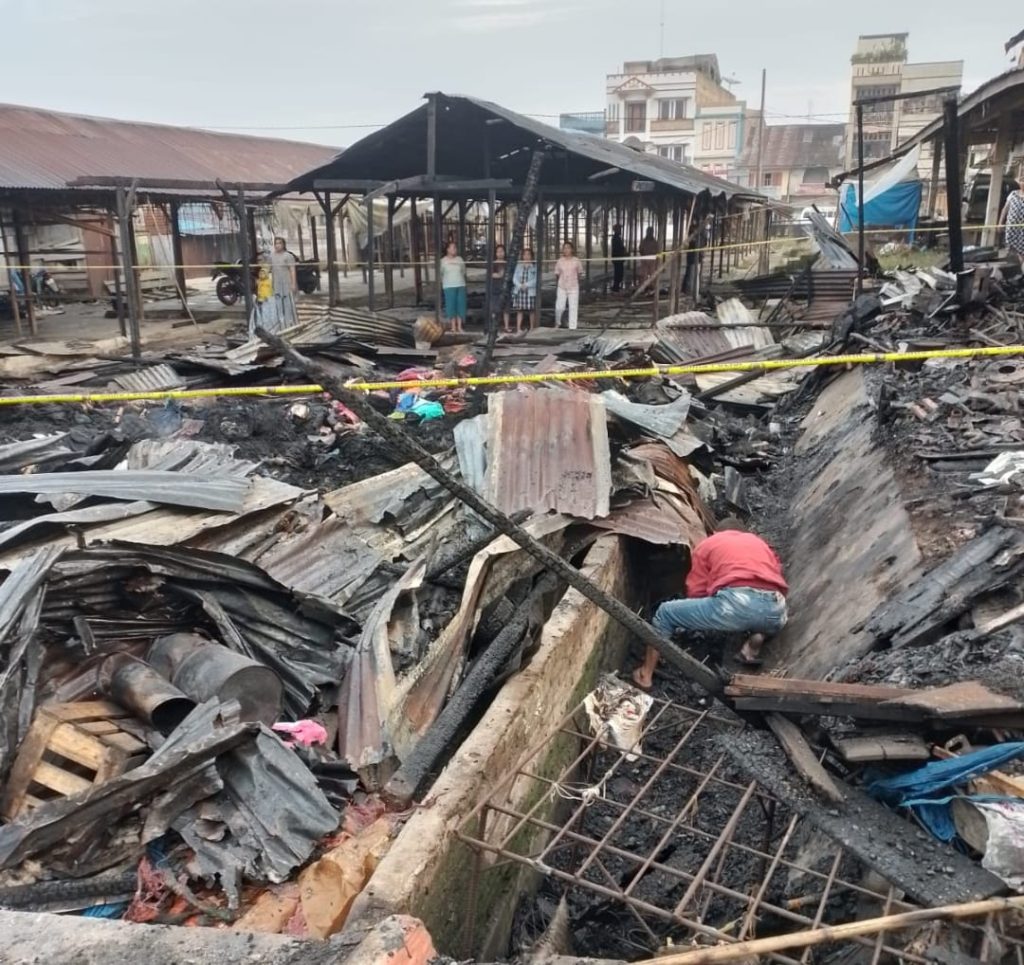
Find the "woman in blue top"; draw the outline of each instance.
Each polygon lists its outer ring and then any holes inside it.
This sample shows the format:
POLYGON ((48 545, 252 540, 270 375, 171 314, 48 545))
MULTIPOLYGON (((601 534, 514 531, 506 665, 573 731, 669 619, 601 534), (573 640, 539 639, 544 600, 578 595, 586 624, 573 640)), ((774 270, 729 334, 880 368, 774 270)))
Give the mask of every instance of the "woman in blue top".
POLYGON ((522 334, 523 311, 529 312, 529 327, 531 331, 536 328, 535 303, 535 294, 537 274, 537 268, 533 261, 534 257, 533 250, 527 246, 523 251, 520 259, 516 266, 513 278, 513 297, 512 304, 516 312, 516 335, 522 334))
POLYGON ((464 332, 463 323, 466 315, 467 305, 466 278, 466 263, 458 253, 455 241, 449 241, 445 254, 440 263, 440 269, 446 315, 451 324, 451 331, 457 333, 464 332))

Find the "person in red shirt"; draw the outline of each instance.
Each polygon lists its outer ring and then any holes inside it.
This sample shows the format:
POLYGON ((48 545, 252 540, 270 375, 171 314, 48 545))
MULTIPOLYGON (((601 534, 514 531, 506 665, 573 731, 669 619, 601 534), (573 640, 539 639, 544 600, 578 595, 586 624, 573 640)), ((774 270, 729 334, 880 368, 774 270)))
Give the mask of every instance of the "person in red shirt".
MULTIPOLYGON (((745 531, 737 519, 721 521, 716 532, 702 541, 692 550, 690 571, 686 580, 687 598, 663 602, 656 611, 651 624, 666 637, 683 630, 717 631, 749 634, 738 656, 743 663, 753 666, 760 665, 760 652, 766 638, 779 632, 787 621, 786 597, 788 589, 778 557, 768 544, 754 534, 745 531)), ((659 658, 658 650, 647 646, 644 662, 634 671, 633 681, 644 689, 650 688, 659 658)))

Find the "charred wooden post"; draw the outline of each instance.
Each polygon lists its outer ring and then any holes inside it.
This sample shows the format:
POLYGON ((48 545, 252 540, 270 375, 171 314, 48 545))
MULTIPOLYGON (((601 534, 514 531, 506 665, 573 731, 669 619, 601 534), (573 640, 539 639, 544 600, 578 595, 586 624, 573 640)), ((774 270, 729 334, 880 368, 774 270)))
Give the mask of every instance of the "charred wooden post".
POLYGON ((139 293, 135 268, 134 243, 130 222, 132 209, 134 205, 134 187, 132 188, 118 188, 116 194, 122 265, 126 295, 129 333, 133 359, 138 361, 141 353, 140 338, 140 322, 139 293))
POLYGON ((180 202, 171 202, 169 206, 169 212, 168 216, 171 230, 173 266, 177 287, 183 310, 188 314, 189 308, 187 299, 186 282, 182 238, 180 228, 180 202))
MULTIPOLYGON (((492 306, 492 311, 488 321, 488 336, 483 355, 478 370, 484 374, 489 368, 497 336, 497 319, 505 313, 513 276, 524 241, 529 215, 538 192, 539 177, 545 156, 544 151, 534 151, 525 181, 523 194, 517 207, 516 219, 511 238, 506 248, 505 272, 497 306, 492 306)), ((490 241, 493 242, 494 220, 492 209, 490 224, 490 241)), ((490 193, 490 204, 494 199, 493 188, 490 193)), ((541 273, 538 264, 538 281, 541 273)), ((538 216, 538 227, 541 220, 538 216)))
POLYGON ((396 207, 395 196, 388 196, 387 206, 387 226, 384 245, 385 269, 384 274, 385 290, 388 308, 395 308, 394 269, 395 254, 394 235, 394 219, 396 207))
POLYGON ((374 213, 374 199, 366 199, 367 236, 366 245, 367 258, 366 271, 368 306, 371 312, 375 310, 375 236, 374 213))

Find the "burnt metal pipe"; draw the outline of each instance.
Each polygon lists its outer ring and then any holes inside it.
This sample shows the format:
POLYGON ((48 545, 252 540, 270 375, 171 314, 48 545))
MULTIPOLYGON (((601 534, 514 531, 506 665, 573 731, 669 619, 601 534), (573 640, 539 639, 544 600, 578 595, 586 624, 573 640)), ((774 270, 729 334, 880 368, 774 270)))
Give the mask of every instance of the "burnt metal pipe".
POLYGON ((170 683, 148 664, 128 654, 121 653, 110 656, 101 665, 99 675, 101 686, 104 692, 110 699, 149 723, 165 737, 180 725, 196 705, 193 700, 170 683))
POLYGON ((280 718, 284 689, 281 680, 270 668, 222 645, 195 634, 181 633, 158 638, 149 652, 149 661, 156 670, 170 679, 174 686, 200 703, 215 697, 222 701, 237 700, 240 706, 240 721, 260 721, 269 725, 280 718))

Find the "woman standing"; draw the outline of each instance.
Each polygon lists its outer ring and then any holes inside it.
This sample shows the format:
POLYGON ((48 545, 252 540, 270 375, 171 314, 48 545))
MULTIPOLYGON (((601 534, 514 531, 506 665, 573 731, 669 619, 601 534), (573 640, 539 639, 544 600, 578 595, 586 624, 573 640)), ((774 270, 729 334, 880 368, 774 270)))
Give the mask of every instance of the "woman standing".
POLYGON ((446 254, 441 260, 440 266, 446 316, 451 325, 451 332, 460 333, 464 331, 463 324, 466 314, 467 304, 466 281, 466 263, 458 253, 455 241, 449 241, 446 250, 446 254))
POLYGON ((583 272, 582 264, 576 256, 574 246, 567 241, 563 246, 561 256, 556 263, 555 270, 557 281, 555 316, 555 328, 560 327, 562 314, 568 306, 568 328, 572 330, 577 329, 580 282, 583 272))
MULTIPOLYGON (((507 255, 505 246, 500 244, 495 247, 493 266, 490 278, 491 303, 492 317, 496 315, 499 309, 505 275, 507 255)), ((507 309, 502 316, 503 330, 506 334, 510 332, 510 314, 507 309)))
POLYGON ((536 328, 535 305, 535 291, 537 275, 537 269, 533 262, 534 256, 532 248, 526 247, 523 251, 514 273, 512 306, 516 311, 516 335, 522 334, 523 311, 528 312, 528 326, 531 331, 536 328))
POLYGON ((999 223, 1005 226, 1007 246, 1019 256, 1024 258, 1024 192, 1018 189, 1011 192, 1008 196, 1000 216, 999 223))

